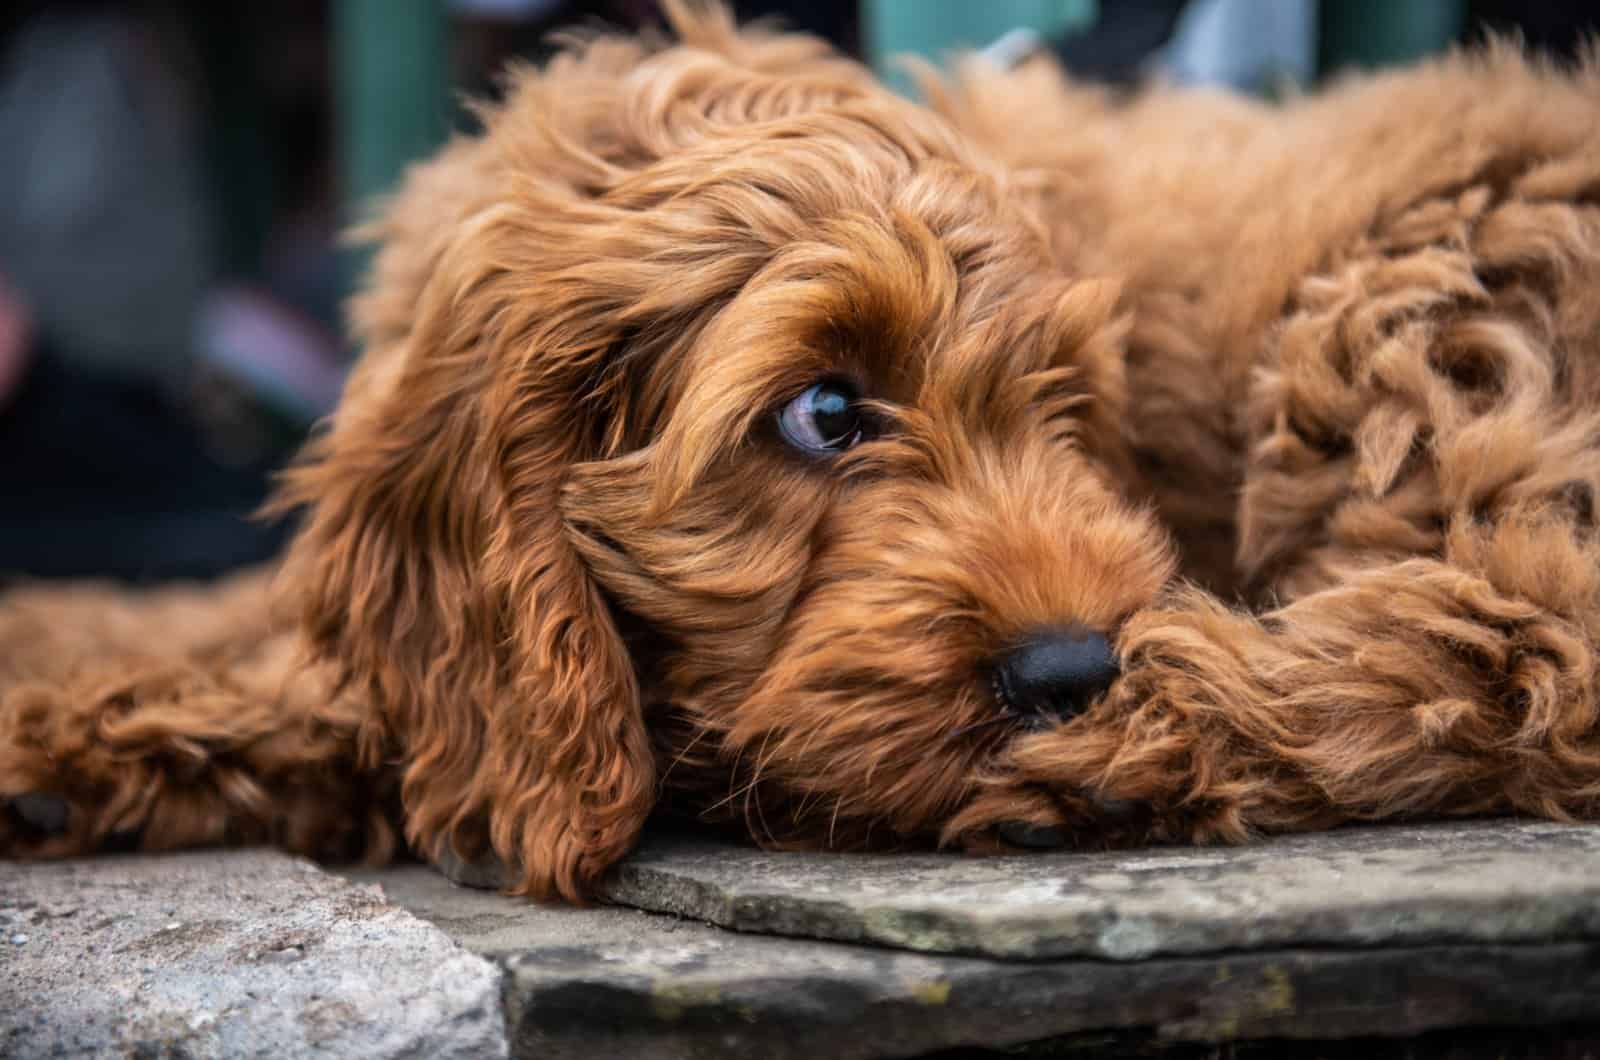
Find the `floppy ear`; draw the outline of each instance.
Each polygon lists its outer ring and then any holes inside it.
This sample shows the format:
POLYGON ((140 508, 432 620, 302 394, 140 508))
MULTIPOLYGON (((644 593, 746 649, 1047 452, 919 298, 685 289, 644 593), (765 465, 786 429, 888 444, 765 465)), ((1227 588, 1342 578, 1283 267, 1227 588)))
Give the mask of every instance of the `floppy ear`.
POLYGON ((618 336, 603 299, 577 297, 557 280, 541 292, 537 265, 508 258, 549 236, 529 227, 553 204, 511 195, 485 141, 461 141, 409 175, 404 188, 371 232, 383 243, 365 292, 352 303, 355 328, 366 347, 330 429, 286 476, 278 507, 307 510, 284 572, 313 649, 371 697, 374 711, 363 740, 367 755, 400 758, 407 839, 426 856, 480 857, 488 846, 513 869, 517 893, 581 900, 602 871, 631 847, 655 797, 654 767, 630 659, 602 597, 569 541, 556 498, 563 476, 602 432, 605 402, 583 395, 618 336))
POLYGON ((601 872, 630 848, 655 799, 654 764, 632 662, 561 513, 561 486, 575 464, 615 457, 642 438, 634 382, 647 373, 651 350, 690 342, 708 308, 729 297, 762 259, 753 241, 734 254, 740 226, 663 205, 704 174, 691 160, 642 179, 646 166, 702 145, 722 129, 867 91, 867 75, 812 41, 736 33, 722 8, 676 1, 667 5, 683 49, 602 36, 557 57, 541 72, 515 75, 503 106, 482 110, 486 131, 414 169, 370 235, 381 245, 365 292, 352 303, 356 333, 365 349, 330 429, 287 477, 279 507, 307 510, 285 572, 313 649, 371 697, 374 709, 362 744, 368 759, 399 758, 408 840, 435 861, 448 851, 469 861, 490 848, 516 872, 519 893, 581 899, 601 872))

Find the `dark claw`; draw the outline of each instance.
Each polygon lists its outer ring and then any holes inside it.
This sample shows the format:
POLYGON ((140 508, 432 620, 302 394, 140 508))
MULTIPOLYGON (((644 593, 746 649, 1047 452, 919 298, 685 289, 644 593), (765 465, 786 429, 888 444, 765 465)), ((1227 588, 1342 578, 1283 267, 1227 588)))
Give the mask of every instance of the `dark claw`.
POLYGON ((7 799, 13 813, 32 829, 49 837, 67 831, 69 806, 63 797, 42 793, 25 793, 7 799))
POLYGON ((1068 838, 1067 834, 1063 829, 1053 826, 1032 824, 1023 822, 1009 822, 999 826, 998 831, 1001 838, 1012 845, 1030 849, 1056 849, 1066 845, 1068 838))
POLYGON ((143 835, 141 830, 135 829, 114 832, 107 836, 98 846, 98 852, 111 854, 132 853, 139 851, 141 847, 143 835))
POLYGON ((1144 805, 1138 801, 1096 796, 1093 799, 1096 813, 1108 824, 1126 824, 1134 822, 1144 811, 1144 805))

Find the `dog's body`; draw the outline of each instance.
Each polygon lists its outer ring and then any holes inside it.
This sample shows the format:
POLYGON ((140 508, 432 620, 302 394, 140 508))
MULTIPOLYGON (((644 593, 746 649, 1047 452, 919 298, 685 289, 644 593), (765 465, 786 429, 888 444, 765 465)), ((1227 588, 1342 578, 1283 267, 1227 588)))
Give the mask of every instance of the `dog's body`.
POLYGON ((403 834, 424 854, 495 852, 520 869, 520 892, 578 897, 630 846, 653 807, 740 823, 762 842, 854 846, 931 840, 980 849, 1047 836, 1078 842, 1227 839, 1395 815, 1514 812, 1600 816, 1600 558, 1592 502, 1600 476, 1600 74, 1543 71, 1505 49, 1350 84, 1279 110, 1219 96, 1158 93, 1119 103, 1034 63, 1010 75, 974 67, 928 111, 891 97, 857 67, 800 38, 736 34, 718 14, 679 15, 679 47, 602 38, 516 80, 479 139, 459 141, 413 173, 374 231, 383 248, 353 317, 366 350, 333 423, 285 485, 306 520, 282 571, 199 591, 25 590, 0 603, 0 796, 26 796, 0 824, 0 853, 50 855, 94 849, 124 831, 151 847, 263 838, 322 856, 385 855, 403 834), (56 828, 28 800, 43 794, 70 807, 56 828))

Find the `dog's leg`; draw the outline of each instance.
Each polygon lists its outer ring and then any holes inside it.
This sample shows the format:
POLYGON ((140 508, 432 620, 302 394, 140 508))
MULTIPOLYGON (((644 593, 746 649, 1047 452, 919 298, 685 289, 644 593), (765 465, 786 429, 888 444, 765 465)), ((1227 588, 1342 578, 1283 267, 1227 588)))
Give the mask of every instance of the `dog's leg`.
POLYGON ((1600 245, 1599 174, 1569 164, 1420 205, 1343 255, 1331 271, 1304 283, 1253 386, 1249 460, 1241 516, 1241 562, 1262 606, 1254 616, 1192 590, 1134 618, 1120 634, 1126 674, 1102 704, 1069 725, 1020 740, 993 789, 956 822, 956 831, 1011 815, 1048 823, 1053 811, 1026 793, 1042 785, 1090 816, 1095 804, 1127 800, 1147 810, 1149 833, 1177 839, 1241 838, 1254 832, 1313 828, 1348 819, 1515 810, 1555 817, 1600 817, 1600 545, 1593 502, 1600 480, 1600 245))
POLYGON ((306 667, 291 634, 272 632, 264 577, 251 576, 217 588, 136 594, 107 589, 31 589, 0 599, 0 856, 47 857, 91 852, 108 846, 161 849, 221 843, 268 842, 323 858, 386 857, 393 846, 393 796, 358 703, 336 695, 318 669, 306 667))

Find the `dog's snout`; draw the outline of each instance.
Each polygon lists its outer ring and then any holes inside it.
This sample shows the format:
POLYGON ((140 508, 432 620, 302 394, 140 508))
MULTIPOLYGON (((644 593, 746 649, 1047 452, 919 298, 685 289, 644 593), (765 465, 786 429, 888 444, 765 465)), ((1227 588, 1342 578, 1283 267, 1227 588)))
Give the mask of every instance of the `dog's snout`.
POLYGON ((1117 677, 1121 668, 1106 636, 1080 628, 1038 630, 995 663, 994 683, 1002 705, 1017 715, 1069 719, 1083 712, 1117 677))

